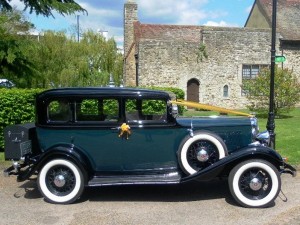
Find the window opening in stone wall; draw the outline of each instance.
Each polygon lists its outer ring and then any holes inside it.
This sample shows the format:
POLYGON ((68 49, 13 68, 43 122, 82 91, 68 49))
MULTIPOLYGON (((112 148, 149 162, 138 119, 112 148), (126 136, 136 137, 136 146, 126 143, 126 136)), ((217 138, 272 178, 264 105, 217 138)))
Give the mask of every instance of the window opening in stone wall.
POLYGON ((252 79, 256 78, 259 73, 261 70, 269 67, 269 65, 243 65, 242 70, 242 77, 243 81, 245 79, 252 79))
MULTIPOLYGON (((270 65, 262 64, 258 64, 250 65, 244 64, 242 67, 242 80, 244 80, 255 79, 262 70, 265 69, 270 68, 270 65)), ((241 89, 241 96, 245 96, 247 94, 245 90, 241 89)))
POLYGON ((229 95, 229 90, 228 85, 225 85, 223 88, 223 97, 228 97, 229 95))

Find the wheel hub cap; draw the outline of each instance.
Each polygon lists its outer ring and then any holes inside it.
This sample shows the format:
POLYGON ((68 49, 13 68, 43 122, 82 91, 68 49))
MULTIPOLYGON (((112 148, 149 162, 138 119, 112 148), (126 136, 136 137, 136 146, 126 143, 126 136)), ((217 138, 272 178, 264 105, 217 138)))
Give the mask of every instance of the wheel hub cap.
POLYGON ((65 185, 66 181, 64 176, 60 174, 61 175, 57 175, 54 180, 54 184, 58 187, 63 187, 65 185))
POLYGON ((257 178, 253 178, 250 182, 250 186, 249 184, 250 188, 254 191, 257 191, 261 189, 262 188, 262 184, 261 180, 257 178))
POLYGON ((205 149, 201 149, 197 154, 197 159, 201 162, 206 162, 209 158, 209 156, 206 150, 205 149))

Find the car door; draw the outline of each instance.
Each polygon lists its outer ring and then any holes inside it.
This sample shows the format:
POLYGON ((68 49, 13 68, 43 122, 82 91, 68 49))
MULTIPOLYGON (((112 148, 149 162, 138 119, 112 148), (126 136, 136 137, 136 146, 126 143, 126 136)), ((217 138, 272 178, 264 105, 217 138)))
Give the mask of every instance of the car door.
POLYGON ((152 99, 137 99, 125 99, 125 115, 127 124, 130 128, 130 134, 128 138, 123 138, 123 142, 122 145, 124 149, 122 153, 123 157, 124 171, 141 171, 146 172, 168 170, 173 170, 177 168, 177 158, 176 153, 179 143, 180 138, 177 138, 180 134, 174 122, 168 121, 167 114, 167 104, 166 100, 152 99))
POLYGON ((122 155, 123 151, 123 142, 121 138, 119 138, 119 127, 121 126, 122 122, 120 106, 121 98, 105 97, 97 97, 99 98, 82 99, 76 108, 76 122, 80 128, 75 136, 80 136, 76 141, 77 145, 82 147, 92 163, 96 171, 109 172, 123 171, 123 159, 122 155))

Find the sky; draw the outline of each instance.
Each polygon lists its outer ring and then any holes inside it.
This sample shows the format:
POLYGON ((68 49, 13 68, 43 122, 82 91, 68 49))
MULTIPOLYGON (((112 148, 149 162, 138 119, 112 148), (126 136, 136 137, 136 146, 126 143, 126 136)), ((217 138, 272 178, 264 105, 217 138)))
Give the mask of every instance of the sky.
MULTIPOLYGON (((138 3, 138 18, 141 23, 150 24, 186 25, 199 25, 216 26, 239 27, 243 27, 247 19, 253 4, 255 0, 130 0, 138 3)), ((78 13, 68 16, 62 16, 57 13, 53 12, 55 18, 51 17, 38 16, 24 12, 27 17, 35 26, 38 33, 46 30, 65 31, 70 34, 76 34, 77 16, 79 16, 79 26, 81 31, 85 31, 90 29, 96 31, 107 31, 109 38, 113 38, 117 41, 118 46, 122 48, 123 42, 123 10, 124 4, 128 0, 76 0, 80 5, 87 10, 88 14, 78 13)), ((25 8, 19 0, 12 0, 11 3, 17 7, 17 9, 23 10, 25 8)))

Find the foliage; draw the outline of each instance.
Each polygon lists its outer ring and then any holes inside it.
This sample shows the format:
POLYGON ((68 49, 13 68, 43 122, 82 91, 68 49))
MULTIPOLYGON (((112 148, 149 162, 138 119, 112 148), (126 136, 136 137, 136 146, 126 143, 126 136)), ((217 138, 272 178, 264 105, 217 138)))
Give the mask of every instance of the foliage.
POLYGON ((151 89, 156 90, 160 90, 170 92, 175 94, 177 100, 178 99, 184 99, 185 95, 184 91, 182 89, 171 87, 148 87, 151 89))
POLYGON ((144 115, 162 115, 166 113, 166 102, 162 100, 144 100, 142 103, 142 110, 144 115))
MULTIPOLYGON (((50 16, 54 17, 52 13, 53 10, 57 11, 59 14, 63 15, 67 15, 72 14, 76 12, 86 12, 86 10, 84 9, 77 3, 73 0, 25 0, 21 0, 19 1, 23 2, 25 7, 24 10, 29 9, 30 13, 34 12, 38 15, 40 14, 48 17, 50 16)), ((11 1, 12 0, 0 0, 0 9, 3 10, 12 10, 11 1)))
POLYGON ((100 34, 92 31, 88 31, 83 34, 80 42, 76 41, 74 37, 68 37, 65 32, 57 32, 47 31, 37 36, 31 35, 29 32, 33 25, 25 19, 23 14, 16 10, 8 11, 2 10, 0 14, 0 78, 5 78, 10 80, 20 88, 47 88, 77 86, 102 86, 107 85, 111 74, 117 86, 120 84, 123 67, 123 55, 119 53, 114 39, 107 40, 100 34))
MULTIPOLYGON (((160 90, 170 92, 174 94, 176 95, 174 97, 177 99, 184 99, 185 95, 184 91, 182 89, 171 87, 148 87, 151 89, 156 90, 160 90)), ((185 110, 184 106, 178 106, 178 111, 181 116, 185 110)), ((171 99, 174 100, 176 99, 171 99)))
POLYGON ((33 122, 35 118, 35 112, 34 110, 35 96, 42 91, 39 89, 32 89, 28 90, 24 89, 0 89, 0 149, 3 148, 4 143, 3 136, 3 129, 7 126, 13 124, 19 124, 29 122, 33 122))
POLYGON ((208 55, 206 49, 206 45, 202 43, 202 44, 199 45, 197 55, 197 62, 200 62, 198 61, 202 62, 204 57, 206 60, 208 57, 208 55))
MULTIPOLYGON (((275 98, 274 111, 276 116, 279 116, 290 111, 300 100, 300 83, 290 70, 284 69, 276 68, 275 73, 275 98)), ((256 79, 254 79, 243 81, 243 89, 246 93, 246 96, 249 101, 249 105, 247 106, 251 111, 255 111, 259 113, 267 113, 269 106, 270 75, 270 70, 266 69, 260 72, 256 79)))
POLYGON ((37 48, 33 50, 31 55, 37 67, 38 75, 33 79, 32 86, 45 88, 54 87, 94 86, 107 86, 111 73, 117 86, 121 83, 123 57, 118 51, 115 41, 112 39, 107 40, 101 35, 92 31, 85 32, 80 42, 75 41, 75 38, 68 38, 64 32, 55 32, 49 31, 44 33, 44 34, 36 44, 37 48))
POLYGON ((35 67, 31 58, 30 55, 33 41, 28 34, 29 30, 34 26, 25 19, 21 12, 15 10, 13 11, 1 11, 0 14, 0 77, 6 78, 12 80, 13 82, 22 80, 28 85, 30 85, 30 81, 35 72, 35 67))
POLYGON ((81 54, 86 52, 86 56, 88 65, 88 71, 85 71, 89 74, 89 78, 84 85, 94 86, 95 85, 104 85, 108 84, 109 80, 109 75, 112 74, 115 82, 118 87, 121 82, 121 76, 123 72, 123 57, 121 53, 119 53, 114 39, 110 39, 106 40, 103 36, 90 30, 83 34, 82 38, 80 42, 81 46, 81 54))

